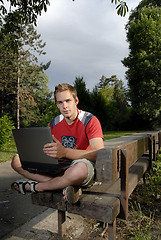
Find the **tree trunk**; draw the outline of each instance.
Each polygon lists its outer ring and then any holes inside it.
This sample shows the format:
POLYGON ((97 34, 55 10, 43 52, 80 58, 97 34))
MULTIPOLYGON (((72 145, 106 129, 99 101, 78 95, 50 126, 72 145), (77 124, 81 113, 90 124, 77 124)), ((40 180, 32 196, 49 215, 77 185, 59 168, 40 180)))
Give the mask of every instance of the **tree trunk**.
POLYGON ((17 129, 21 128, 20 127, 20 65, 19 50, 19 44, 18 47, 18 69, 17 84, 17 129))

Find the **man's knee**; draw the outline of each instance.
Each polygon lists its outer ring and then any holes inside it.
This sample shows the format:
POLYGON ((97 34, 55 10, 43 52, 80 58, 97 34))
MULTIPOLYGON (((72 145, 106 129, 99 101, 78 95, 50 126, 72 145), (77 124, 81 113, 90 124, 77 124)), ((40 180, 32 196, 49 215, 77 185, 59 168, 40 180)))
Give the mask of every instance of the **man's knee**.
POLYGON ((21 165, 20 159, 18 154, 16 154, 13 158, 11 162, 11 166, 16 172, 17 170, 18 169, 22 166, 21 165))
POLYGON ((65 173, 69 174, 68 176, 70 179, 71 180, 75 183, 78 184, 76 183, 80 184, 81 183, 87 178, 88 174, 88 169, 86 163, 82 162, 79 162, 75 164, 70 167, 68 172, 65 173))

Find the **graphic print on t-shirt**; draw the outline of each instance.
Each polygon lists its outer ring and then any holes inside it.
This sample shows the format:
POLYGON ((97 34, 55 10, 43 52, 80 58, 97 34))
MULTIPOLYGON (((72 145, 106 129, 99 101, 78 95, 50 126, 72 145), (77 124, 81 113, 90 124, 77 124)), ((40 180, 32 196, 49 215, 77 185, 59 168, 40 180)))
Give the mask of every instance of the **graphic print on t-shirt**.
POLYGON ((64 147, 69 148, 75 149, 76 147, 76 140, 78 139, 72 136, 61 136, 62 144, 64 147))

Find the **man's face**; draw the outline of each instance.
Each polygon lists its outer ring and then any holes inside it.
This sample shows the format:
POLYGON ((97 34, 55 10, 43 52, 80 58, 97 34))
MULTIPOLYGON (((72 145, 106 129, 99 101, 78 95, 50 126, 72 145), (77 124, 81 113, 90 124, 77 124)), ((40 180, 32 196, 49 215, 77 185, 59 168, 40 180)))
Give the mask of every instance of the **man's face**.
POLYGON ((57 106, 62 114, 63 114, 64 117, 68 119, 73 121, 76 118, 77 114, 77 110, 78 98, 74 99, 74 98, 69 90, 65 91, 56 93, 56 102, 57 106))

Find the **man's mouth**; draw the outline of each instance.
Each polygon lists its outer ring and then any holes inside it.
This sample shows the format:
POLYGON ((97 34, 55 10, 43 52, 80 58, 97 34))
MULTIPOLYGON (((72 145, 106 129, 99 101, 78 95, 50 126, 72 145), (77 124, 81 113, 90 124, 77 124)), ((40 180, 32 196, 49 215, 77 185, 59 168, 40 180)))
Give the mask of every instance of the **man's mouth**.
POLYGON ((70 111, 66 110, 62 112, 65 114, 68 114, 69 112, 70 111))

